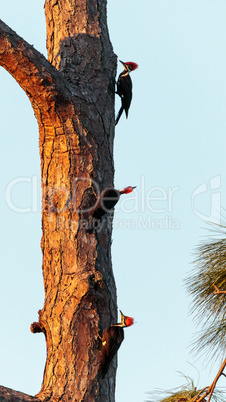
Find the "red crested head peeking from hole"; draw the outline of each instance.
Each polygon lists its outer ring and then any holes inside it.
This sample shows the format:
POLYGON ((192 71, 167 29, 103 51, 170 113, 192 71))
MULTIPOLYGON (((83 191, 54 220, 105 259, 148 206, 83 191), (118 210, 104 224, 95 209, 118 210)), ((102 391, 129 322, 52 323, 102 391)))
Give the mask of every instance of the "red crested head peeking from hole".
POLYGON ((122 312, 121 311, 120 309, 121 319, 121 321, 119 325, 122 327, 128 327, 134 324, 134 318, 128 316, 124 316, 122 312))
POLYGON ((131 187, 133 186, 129 186, 125 188, 124 189, 119 191, 120 194, 127 194, 132 192, 136 187, 137 186, 131 187))

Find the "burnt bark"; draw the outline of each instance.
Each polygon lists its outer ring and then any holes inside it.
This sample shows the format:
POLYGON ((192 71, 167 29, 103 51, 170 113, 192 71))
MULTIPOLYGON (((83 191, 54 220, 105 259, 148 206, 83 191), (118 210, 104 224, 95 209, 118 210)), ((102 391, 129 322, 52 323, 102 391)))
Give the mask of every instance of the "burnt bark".
POLYGON ((92 228, 91 213, 98 195, 104 188, 113 186, 114 171, 113 156, 114 122, 114 85, 116 66, 116 60, 109 38, 106 19, 106 0, 46 0, 45 8, 47 29, 47 40, 48 60, 0 20, 0 63, 16 80, 28 95, 38 122, 42 185, 42 225, 43 233, 41 243, 43 255, 43 274, 45 294, 45 304, 39 312, 39 320, 31 325, 32 332, 43 332, 46 339, 47 357, 42 387, 37 396, 39 400, 64 401, 114 401, 116 366, 112 366, 104 381, 100 377, 100 337, 107 326, 117 321, 116 289, 111 261, 111 219, 104 218, 99 227, 92 228))

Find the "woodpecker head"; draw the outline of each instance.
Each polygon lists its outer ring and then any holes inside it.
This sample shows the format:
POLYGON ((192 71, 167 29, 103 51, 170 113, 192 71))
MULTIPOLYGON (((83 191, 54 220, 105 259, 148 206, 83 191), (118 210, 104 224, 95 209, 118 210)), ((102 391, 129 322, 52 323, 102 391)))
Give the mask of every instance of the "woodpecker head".
POLYGON ((135 190, 136 186, 132 187, 133 186, 129 186, 123 189, 124 190, 119 190, 120 195, 123 194, 127 194, 132 192, 134 188, 135 190))
POLYGON ((133 62, 124 62, 120 60, 119 61, 123 64, 125 71, 127 71, 129 74, 132 70, 133 71, 138 68, 138 64, 137 64, 133 62))
POLYGON ((121 321, 119 325, 121 327, 128 327, 134 324, 134 318, 128 316, 124 316, 122 312, 121 311, 120 309, 121 319, 121 321))

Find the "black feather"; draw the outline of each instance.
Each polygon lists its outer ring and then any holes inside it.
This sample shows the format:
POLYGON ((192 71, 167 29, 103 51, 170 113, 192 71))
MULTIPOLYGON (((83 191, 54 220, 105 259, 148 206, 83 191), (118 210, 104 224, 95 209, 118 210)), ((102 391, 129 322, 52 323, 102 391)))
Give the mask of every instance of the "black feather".
POLYGON ((116 126, 122 114, 124 109, 122 105, 119 111, 115 121, 115 124, 116 126))
POLYGON ((110 364, 112 360, 116 354, 121 344, 124 339, 124 331, 122 327, 113 325, 106 328, 103 333, 102 340, 101 360, 101 364, 102 378, 104 378, 107 373, 110 364))
POLYGON ((117 83, 117 91, 116 93, 121 97, 121 101, 122 105, 117 116, 115 123, 115 125, 117 124, 120 118, 123 111, 124 109, 125 111, 126 117, 128 117, 128 113, 132 99, 132 81, 128 72, 124 70, 119 76, 117 83))

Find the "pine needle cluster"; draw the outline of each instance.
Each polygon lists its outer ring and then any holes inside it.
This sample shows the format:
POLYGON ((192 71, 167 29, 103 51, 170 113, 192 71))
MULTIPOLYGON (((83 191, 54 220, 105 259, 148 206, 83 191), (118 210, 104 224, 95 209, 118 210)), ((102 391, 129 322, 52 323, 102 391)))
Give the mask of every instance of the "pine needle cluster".
POLYGON ((197 247, 196 252, 196 257, 194 263, 195 267, 186 280, 186 287, 189 294, 193 297, 193 301, 191 311, 194 315, 197 322, 202 325, 201 329, 193 345, 193 350, 199 352, 204 351, 208 356, 217 359, 220 354, 221 359, 225 357, 226 353, 226 322, 225 318, 226 310, 226 227, 221 227, 221 229, 216 231, 216 234, 224 235, 224 238, 217 239, 211 239, 197 247))
MULTIPOLYGON (((150 399, 149 402, 200 402, 198 401, 206 402, 207 400, 206 398, 202 398, 202 394, 204 396, 205 392, 208 387, 203 389, 199 389, 194 385, 194 381, 190 377, 183 375, 187 382, 180 387, 171 390, 165 391, 160 390, 153 393, 154 399, 150 399)), ((225 402, 225 393, 219 390, 215 390, 212 396, 211 401, 220 402, 225 402)))

